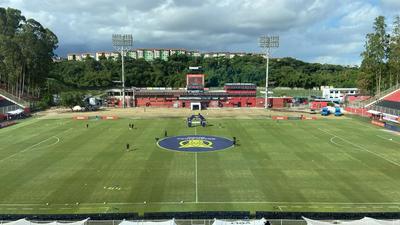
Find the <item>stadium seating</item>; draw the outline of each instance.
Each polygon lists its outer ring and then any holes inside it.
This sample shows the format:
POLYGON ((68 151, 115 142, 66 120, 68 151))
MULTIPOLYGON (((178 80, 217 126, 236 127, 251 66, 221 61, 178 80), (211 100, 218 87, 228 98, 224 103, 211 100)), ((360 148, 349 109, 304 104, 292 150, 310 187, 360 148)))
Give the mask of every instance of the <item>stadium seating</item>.
MULTIPOLYGON (((371 98, 375 100, 371 102, 364 105, 365 108, 369 110, 374 110, 383 113, 395 116, 400 116, 400 86, 398 85, 397 85, 383 92, 386 94, 381 94, 379 98, 377 97, 371 98)), ((367 102, 369 101, 371 100, 367 100, 367 102)))
POLYGON ((8 92, 0 87, 0 100, 5 99, 6 99, 16 105, 18 105, 23 108, 30 107, 30 103, 23 99, 27 99, 23 96, 20 96, 18 97, 14 95, 13 94, 8 92))
POLYGON ((379 101, 376 105, 382 107, 393 109, 400 110, 400 101, 395 101, 381 100, 383 101, 379 101))
POLYGON ((392 109, 395 110, 400 110, 400 88, 392 93, 386 96, 382 99, 376 102, 375 106, 382 108, 392 109))
POLYGON ((386 96, 383 100, 387 101, 396 102, 400 102, 400 89, 398 89, 398 90, 394 92, 388 96, 386 96))
POLYGON ((5 99, 0 97, 0 107, 5 107, 10 106, 15 104, 5 99))

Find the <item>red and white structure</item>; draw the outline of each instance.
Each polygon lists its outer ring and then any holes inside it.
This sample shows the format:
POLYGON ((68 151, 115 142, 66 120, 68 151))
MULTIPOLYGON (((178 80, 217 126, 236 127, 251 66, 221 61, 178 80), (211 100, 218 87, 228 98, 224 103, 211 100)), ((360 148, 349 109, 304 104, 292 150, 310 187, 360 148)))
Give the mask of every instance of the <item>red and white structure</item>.
MULTIPOLYGON (((158 107, 199 109, 229 107, 264 107, 265 99, 261 97, 257 98, 257 85, 250 83, 226 83, 223 90, 209 91, 205 86, 205 76, 198 67, 191 67, 191 72, 186 75, 186 88, 173 89, 171 88, 134 88, 125 89, 125 101, 127 107, 158 107)), ((112 89, 107 91, 107 103, 109 107, 122 107, 122 94, 120 89, 112 89)), ((291 97, 283 98, 269 98, 269 106, 273 108, 282 108, 293 102, 291 97)))

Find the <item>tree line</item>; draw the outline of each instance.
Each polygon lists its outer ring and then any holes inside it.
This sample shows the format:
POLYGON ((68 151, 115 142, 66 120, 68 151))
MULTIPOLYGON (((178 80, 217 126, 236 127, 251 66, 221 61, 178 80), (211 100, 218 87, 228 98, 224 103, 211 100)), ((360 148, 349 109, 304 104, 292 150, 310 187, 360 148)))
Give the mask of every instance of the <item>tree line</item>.
MULTIPOLYGON (((172 55, 168 61, 157 60, 150 62, 140 59, 126 58, 125 65, 126 86, 143 87, 185 87, 185 74, 189 73, 188 66, 201 66, 206 76, 206 87, 222 87, 225 83, 238 82, 250 82, 261 86, 265 86, 265 73, 266 61, 263 57, 255 55, 237 56, 233 58, 209 58, 195 57, 184 55, 172 55)), ((280 58, 270 60, 270 84, 274 86, 311 88, 323 85, 332 85, 340 87, 355 87, 359 71, 357 67, 347 67, 345 66, 303 62, 292 58, 280 58)), ((101 59, 98 61, 88 58, 82 61, 65 61, 54 64, 50 74, 51 77, 62 82, 64 84, 78 88, 107 88, 121 85, 115 82, 121 80, 121 63, 120 58, 116 59, 101 59)))
POLYGON ((53 51, 57 48, 58 40, 54 33, 33 19, 26 19, 19 10, 10 8, 0 8, 0 88, 4 89, 18 97, 28 96, 41 97, 40 93, 52 67, 52 63, 53 51))
MULTIPOLYGON (((107 59, 103 57, 99 61, 89 58, 82 61, 71 61, 53 62, 54 51, 57 47, 58 40, 55 34, 33 19, 26 19, 19 10, 10 8, 0 8, 0 87, 19 97, 30 96, 41 98, 46 102, 51 101, 51 95, 71 90, 103 89, 121 86, 116 81, 121 80, 121 59, 107 59)), ((362 62, 360 68, 356 66, 346 66, 304 62, 290 57, 275 59, 270 60, 270 86, 281 87, 293 87, 310 88, 328 85, 339 87, 358 87, 371 94, 387 88, 399 82, 400 66, 400 17, 396 16, 389 35, 384 16, 378 16, 373 24, 374 32, 366 34, 365 49, 361 54, 362 62)), ((173 55, 166 61, 157 59, 151 62, 140 59, 126 58, 126 87, 185 87, 185 74, 190 66, 201 66, 206 74, 206 87, 222 87, 225 83, 236 82, 250 82, 260 86, 265 86, 265 67, 266 61, 262 56, 249 54, 241 57, 227 58, 223 57, 213 58, 194 57, 185 55, 173 55)))
POLYGON ((399 77, 400 73, 400 16, 395 17, 391 28, 392 32, 389 34, 387 30, 387 26, 384 16, 380 16, 375 19, 373 26, 373 32, 366 35, 365 45, 365 49, 361 54, 362 60, 358 82, 358 86, 363 89, 368 90, 372 93, 377 93, 399 83, 400 81, 399 77))

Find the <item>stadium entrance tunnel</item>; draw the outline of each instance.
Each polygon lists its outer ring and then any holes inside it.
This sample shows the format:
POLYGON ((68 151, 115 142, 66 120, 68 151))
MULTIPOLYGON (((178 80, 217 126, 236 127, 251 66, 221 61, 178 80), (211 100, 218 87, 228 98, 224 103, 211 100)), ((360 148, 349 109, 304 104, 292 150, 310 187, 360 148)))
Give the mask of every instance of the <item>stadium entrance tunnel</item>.
POLYGON ((185 136, 177 136, 169 137, 162 139, 157 142, 157 145, 161 148, 168 150, 186 152, 208 152, 222 150, 230 148, 234 146, 234 141, 227 138, 214 136, 198 135, 187 135, 185 136))

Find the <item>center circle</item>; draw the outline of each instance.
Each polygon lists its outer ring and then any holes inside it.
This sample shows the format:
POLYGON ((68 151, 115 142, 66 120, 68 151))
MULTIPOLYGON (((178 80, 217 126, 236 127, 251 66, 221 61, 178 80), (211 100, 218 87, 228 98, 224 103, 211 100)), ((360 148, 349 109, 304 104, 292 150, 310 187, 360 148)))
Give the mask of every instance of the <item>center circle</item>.
POLYGON ((208 152, 212 151, 223 150, 232 147, 234 144, 233 140, 227 138, 214 136, 200 135, 186 135, 184 136, 176 136, 164 138, 158 141, 157 145, 161 148, 169 150, 185 152, 208 152))

